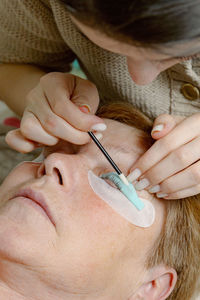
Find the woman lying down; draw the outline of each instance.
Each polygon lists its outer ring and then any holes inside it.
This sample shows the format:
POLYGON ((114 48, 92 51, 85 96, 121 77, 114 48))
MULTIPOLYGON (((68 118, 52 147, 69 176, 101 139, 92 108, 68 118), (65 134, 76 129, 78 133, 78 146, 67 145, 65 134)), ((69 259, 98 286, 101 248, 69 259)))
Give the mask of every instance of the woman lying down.
MULTIPOLYGON (((190 300, 196 291, 200 262, 200 202, 198 196, 176 201, 159 200, 147 191, 137 192, 145 207, 140 211, 118 190, 113 182, 113 177, 107 173, 114 172, 92 140, 88 145, 76 146, 63 142, 47 149, 43 162, 25 162, 17 166, 4 181, 0 188, 0 299, 23 300, 132 300, 140 299, 149 300, 171 299, 176 300, 190 300)), ((151 122, 128 105, 115 105, 108 106, 100 112, 101 117, 106 118, 107 129, 101 142, 125 174, 134 161, 153 143, 150 136, 151 122)))

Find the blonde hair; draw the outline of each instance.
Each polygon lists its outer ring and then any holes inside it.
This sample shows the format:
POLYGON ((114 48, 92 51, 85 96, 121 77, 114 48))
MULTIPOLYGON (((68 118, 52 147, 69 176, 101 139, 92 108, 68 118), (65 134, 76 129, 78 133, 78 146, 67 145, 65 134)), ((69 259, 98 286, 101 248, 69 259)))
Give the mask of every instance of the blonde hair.
MULTIPOLYGON (((175 269, 178 275, 178 280, 172 294, 167 298, 171 300, 189 300, 197 289, 199 289, 198 282, 200 267, 200 194, 192 197, 176 200, 167 201, 167 211, 165 223, 162 233, 157 240, 146 261, 147 268, 151 268, 162 263, 175 269)), ((147 117, 137 110, 131 105, 127 103, 122 103, 114 103, 101 107, 98 112, 98 115, 102 117, 116 120, 141 130, 141 144, 146 151, 153 143, 150 133, 152 126, 152 122, 147 117)))

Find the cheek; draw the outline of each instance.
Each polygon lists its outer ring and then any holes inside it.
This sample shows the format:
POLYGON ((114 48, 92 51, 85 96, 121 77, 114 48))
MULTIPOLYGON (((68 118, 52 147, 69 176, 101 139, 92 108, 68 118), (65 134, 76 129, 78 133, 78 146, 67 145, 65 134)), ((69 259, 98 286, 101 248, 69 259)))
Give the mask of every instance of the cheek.
POLYGON ((87 198, 83 198, 80 206, 79 221, 79 227, 84 230, 84 234, 88 242, 96 248, 101 248, 103 253, 103 250, 114 253, 119 253, 123 249, 129 238, 130 229, 130 225, 126 221, 113 211, 114 210, 110 207, 103 201, 99 197, 95 196, 93 192, 87 194, 87 198))
POLYGON ((82 221, 89 234, 101 233, 108 232, 112 231, 113 223, 113 218, 112 213, 103 201, 97 197, 91 192, 92 193, 89 193, 83 197, 79 207, 79 215, 80 221, 82 221))
POLYGON ((62 252, 67 265, 69 264, 68 259, 70 257, 70 266, 73 266, 72 274, 77 265, 77 267, 79 274, 84 274, 84 278, 88 278, 88 274, 93 274, 94 277, 98 274, 108 274, 112 268, 122 255, 121 253, 127 244, 126 239, 128 241, 126 229, 123 219, 119 221, 119 218, 110 207, 107 207, 105 203, 99 198, 95 197, 93 193, 88 191, 83 194, 81 198, 74 198, 73 203, 68 206, 68 217, 65 221, 65 225, 61 234, 62 238, 61 244, 62 252))
POLYGON ((29 162, 25 162, 18 165, 18 166, 13 169, 5 179, 0 187, 0 196, 4 194, 7 196, 8 193, 16 187, 36 177, 37 171, 40 165, 41 164, 29 162))

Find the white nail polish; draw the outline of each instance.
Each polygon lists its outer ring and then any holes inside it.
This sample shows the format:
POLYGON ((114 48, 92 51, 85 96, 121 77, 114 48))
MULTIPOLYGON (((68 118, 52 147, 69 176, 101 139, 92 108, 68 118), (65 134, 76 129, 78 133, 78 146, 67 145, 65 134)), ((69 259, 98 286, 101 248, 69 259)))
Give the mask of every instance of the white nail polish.
POLYGON ((163 124, 160 124, 154 127, 153 128, 151 132, 151 133, 160 132, 163 130, 164 126, 163 124))
POLYGON ((145 178, 141 180, 135 184, 135 189, 138 190, 142 190, 146 188, 148 186, 149 186, 150 183, 149 183, 148 179, 145 178))
POLYGON ((91 130, 98 131, 102 131, 106 130, 107 127, 106 124, 102 123, 98 123, 98 124, 93 125, 91 129, 91 130))
POLYGON ((155 195, 159 198, 163 198, 168 196, 168 194, 164 193, 159 193, 155 195))
POLYGON ((103 135, 100 133, 95 133, 95 137, 99 140, 102 139, 103 135))
POLYGON ((127 176, 128 181, 133 182, 135 180, 141 175, 141 171, 137 168, 127 176))
POLYGON ((154 185, 156 186, 152 186, 148 191, 151 193, 156 193, 160 191, 160 186, 158 185, 154 185))

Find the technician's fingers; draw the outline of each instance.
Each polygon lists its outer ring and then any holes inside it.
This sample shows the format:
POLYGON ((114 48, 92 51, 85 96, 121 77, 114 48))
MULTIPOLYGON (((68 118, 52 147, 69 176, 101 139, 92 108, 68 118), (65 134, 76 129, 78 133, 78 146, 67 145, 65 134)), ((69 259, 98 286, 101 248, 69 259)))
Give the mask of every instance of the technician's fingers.
POLYGON ((149 191, 153 193, 157 193, 157 197, 167 199, 179 199, 195 195, 199 193, 200 193, 200 161, 199 161, 194 164, 188 168, 181 172, 170 177, 164 181, 159 185, 154 186, 149 189, 149 191))
MULTIPOLYGON (((37 118, 33 115, 37 121, 37 126, 40 126, 40 130, 38 130, 42 135, 42 140, 44 137, 44 133, 46 134, 46 138, 41 142, 46 145, 55 145, 55 139, 57 144, 58 139, 62 139, 77 145, 81 145, 87 143, 90 139, 88 133, 78 130, 73 127, 63 119, 53 113, 48 105, 45 105, 46 99, 44 99, 41 105, 41 110, 37 112, 37 118), (45 115, 44 113, 45 110, 45 115)), ((22 127, 22 132, 27 138, 32 139, 39 141, 35 134, 32 126, 30 126, 29 117, 26 118, 26 127, 23 120, 26 115, 27 110, 23 117, 22 122, 21 129, 22 127), (24 131, 23 126, 25 129, 24 131)))
POLYGON ((20 129, 16 129, 16 130, 9 131, 5 139, 8 145, 15 150, 22 153, 28 153, 32 151, 36 148, 38 148, 38 144, 31 141, 25 138, 21 133, 20 129))
POLYGON ((176 122, 174 117, 170 115, 166 114, 162 114, 157 117, 154 122, 152 131, 151 132, 152 137, 157 140, 163 137, 169 133, 176 125, 176 122))
POLYGON ((197 186, 189 187, 191 188, 181 190, 174 193, 169 194, 161 193, 157 194, 158 199, 159 198, 163 198, 167 200, 183 199, 184 198, 194 196, 200 193, 200 185, 195 185, 197 186))
MULTIPOLYGON (((170 195, 176 193, 181 192, 182 190, 194 188, 197 190, 199 185, 200 185, 200 161, 199 161, 182 171, 170 177, 165 180, 159 185, 157 185, 156 192, 162 193, 170 195)), ((155 189, 150 188, 150 192, 155 189)))
MULTIPOLYGON (((176 150, 172 152, 164 158, 154 166, 146 172, 143 175, 143 180, 144 182, 144 178, 148 178, 149 184, 154 185, 156 185, 162 182, 171 176, 190 166, 194 163, 199 160, 200 156, 200 136, 189 143, 186 144, 176 150)), ((136 189, 141 186, 142 178, 140 183, 140 181, 135 185, 136 189)), ((183 183, 187 185, 187 182, 183 183)))
MULTIPOLYGON (((133 181, 149 170, 160 161, 172 152, 179 148, 181 146, 189 142, 195 138, 199 136, 199 128, 200 114, 196 114, 184 120, 173 129, 165 136, 154 143, 149 150, 148 150, 138 159, 136 163, 132 166, 130 174, 128 177, 129 181, 133 181)), ((167 165, 164 171, 168 172, 167 171, 167 165)), ((147 179, 151 180, 150 178, 147 179)))
MULTIPOLYGON (((73 97, 71 98, 72 102, 76 104, 77 105, 81 105, 85 104, 89 105, 91 114, 95 114, 98 108, 99 104, 99 96, 98 91, 95 85, 91 82, 87 80, 81 79, 83 78, 76 77, 76 85, 75 89, 73 93, 73 97)), ((99 120, 101 120, 100 117, 99 120)))
POLYGON ((98 107, 99 101, 99 97, 97 89, 95 85, 89 81, 70 74, 52 73, 54 84, 50 85, 48 80, 44 76, 41 80, 42 85, 44 89, 46 97, 53 113, 59 116, 69 123, 74 127, 83 131, 88 131, 92 129, 93 125, 100 123, 105 123, 102 119, 94 115, 98 107), (91 114, 85 114, 78 109, 78 105, 79 106, 85 105, 84 104, 90 107, 91 114), (58 88, 54 88, 56 83, 58 88))
POLYGON ((33 113, 26 110, 21 121, 21 124, 20 129, 22 134, 25 138, 34 142, 40 143, 44 145, 54 145, 58 142, 58 138, 54 136, 49 134, 44 130, 39 121, 33 113))

